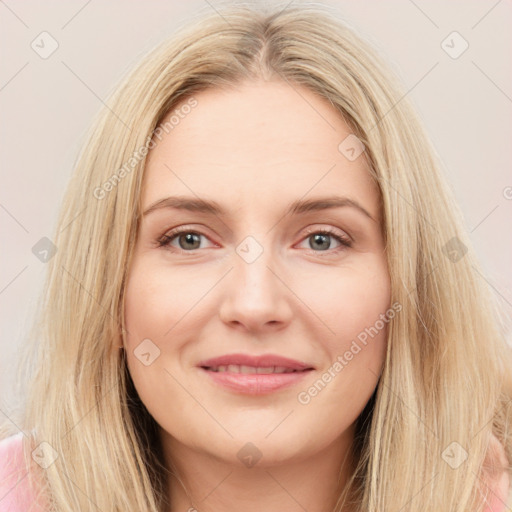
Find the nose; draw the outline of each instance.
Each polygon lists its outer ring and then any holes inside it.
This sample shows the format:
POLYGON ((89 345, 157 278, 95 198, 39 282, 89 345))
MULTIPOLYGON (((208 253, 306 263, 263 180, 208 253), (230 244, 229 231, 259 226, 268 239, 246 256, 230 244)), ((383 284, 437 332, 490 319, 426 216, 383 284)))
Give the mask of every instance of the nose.
POLYGON ((265 251, 254 261, 249 263, 237 254, 233 255, 233 269, 226 277, 225 289, 219 312, 221 320, 232 327, 253 333, 279 330, 288 325, 292 317, 291 299, 293 294, 287 286, 285 276, 276 271, 275 261, 270 256, 270 251, 265 251))

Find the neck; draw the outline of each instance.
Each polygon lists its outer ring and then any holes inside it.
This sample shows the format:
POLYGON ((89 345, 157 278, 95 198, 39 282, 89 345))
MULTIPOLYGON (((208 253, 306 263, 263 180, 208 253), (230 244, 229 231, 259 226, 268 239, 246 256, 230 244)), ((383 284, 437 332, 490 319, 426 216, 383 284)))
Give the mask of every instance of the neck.
MULTIPOLYGON (((199 511, 204 512, 230 512, 237 509, 247 512, 280 512, 284 509, 288 512, 303 512, 307 510, 322 512, 332 512, 354 469, 350 448, 353 444, 353 425, 334 443, 325 447, 322 451, 306 457, 299 457, 283 462, 265 462, 262 457, 253 467, 248 467, 225 460, 204 452, 199 452, 181 444, 164 432, 162 438, 165 455, 169 466, 175 468, 169 481, 170 507, 169 512, 199 511)), ((349 512, 346 507, 342 512, 349 512)))

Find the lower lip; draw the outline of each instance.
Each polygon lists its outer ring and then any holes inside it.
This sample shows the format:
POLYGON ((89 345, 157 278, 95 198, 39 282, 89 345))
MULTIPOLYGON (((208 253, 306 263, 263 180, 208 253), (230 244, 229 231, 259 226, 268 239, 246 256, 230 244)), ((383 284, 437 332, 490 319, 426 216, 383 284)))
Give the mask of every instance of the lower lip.
POLYGON ((216 372, 207 370, 201 368, 215 383, 234 391, 250 395, 260 395, 269 393, 292 386, 302 380, 306 375, 310 375, 311 370, 296 372, 276 374, 243 374, 227 372, 216 372))

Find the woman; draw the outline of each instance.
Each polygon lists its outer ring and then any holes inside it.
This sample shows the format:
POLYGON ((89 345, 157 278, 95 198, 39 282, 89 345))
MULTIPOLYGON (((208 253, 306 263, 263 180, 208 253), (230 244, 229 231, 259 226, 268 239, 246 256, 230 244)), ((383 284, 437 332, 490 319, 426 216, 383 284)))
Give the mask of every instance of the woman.
POLYGON ((2 441, 3 505, 6 510, 91 510, 114 511, 245 510, 392 511, 504 511, 509 490, 511 400, 510 353, 491 293, 478 274, 478 264, 429 142, 398 84, 367 45, 328 12, 306 5, 268 11, 254 7, 233 7, 202 19, 159 46, 122 82, 93 126, 67 193, 57 228, 57 253, 51 261, 35 362, 22 429, 2 441))

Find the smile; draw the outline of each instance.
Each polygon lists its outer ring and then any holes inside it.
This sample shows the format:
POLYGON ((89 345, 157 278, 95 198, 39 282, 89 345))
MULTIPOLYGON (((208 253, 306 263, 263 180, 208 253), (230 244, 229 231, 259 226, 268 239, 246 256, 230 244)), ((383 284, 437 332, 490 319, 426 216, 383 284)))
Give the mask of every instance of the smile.
POLYGON ((281 366, 257 367, 248 366, 244 365, 235 365, 231 364, 229 365, 222 365, 215 367, 209 367, 203 368, 209 371, 218 372, 227 372, 237 374, 275 374, 292 373, 307 370, 297 370, 292 368, 281 366))
POLYGON ((282 366, 255 366, 232 364, 227 365, 209 366, 200 366, 201 373, 205 374, 206 377, 210 383, 222 390, 245 395, 263 395, 279 391, 298 384, 303 379, 313 371, 313 368, 305 368, 301 369, 282 366))

